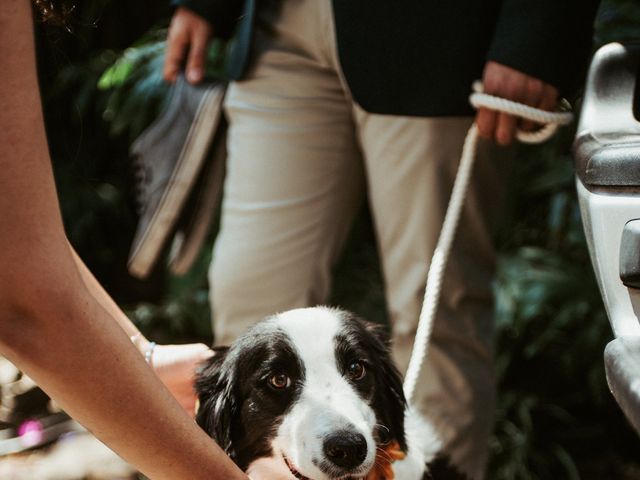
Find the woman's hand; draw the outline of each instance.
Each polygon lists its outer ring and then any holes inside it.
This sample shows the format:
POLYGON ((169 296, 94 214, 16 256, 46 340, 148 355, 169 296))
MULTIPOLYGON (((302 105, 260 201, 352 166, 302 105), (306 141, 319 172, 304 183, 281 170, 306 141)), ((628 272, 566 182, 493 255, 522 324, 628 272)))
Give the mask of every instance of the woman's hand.
POLYGON ((203 344, 187 344, 183 345, 159 345, 154 348, 152 359, 152 366, 157 375, 185 410, 193 417, 195 413, 196 396, 194 388, 195 372, 198 365, 213 355, 213 351, 203 344))

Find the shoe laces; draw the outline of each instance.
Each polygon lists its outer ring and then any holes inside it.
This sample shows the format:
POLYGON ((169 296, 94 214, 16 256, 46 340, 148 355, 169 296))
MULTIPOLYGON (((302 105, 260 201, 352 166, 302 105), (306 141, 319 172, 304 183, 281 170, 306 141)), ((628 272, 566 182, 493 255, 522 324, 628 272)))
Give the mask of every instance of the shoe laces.
POLYGON ((132 163, 134 180, 135 184, 134 189, 135 200, 137 213, 141 215, 145 209, 150 193, 150 189, 152 181, 152 170, 149 165, 142 161, 142 157, 135 156, 132 163))

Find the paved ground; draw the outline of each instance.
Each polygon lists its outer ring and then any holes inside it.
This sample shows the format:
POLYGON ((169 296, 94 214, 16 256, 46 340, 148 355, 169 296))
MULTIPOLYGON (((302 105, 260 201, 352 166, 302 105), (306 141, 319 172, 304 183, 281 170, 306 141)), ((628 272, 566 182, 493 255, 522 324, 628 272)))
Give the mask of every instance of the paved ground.
MULTIPOLYGON (((133 480, 138 478, 132 468, 104 445, 75 422, 66 420, 57 424, 61 430, 57 435, 68 431, 54 444, 24 453, 12 455, 0 456, 0 480, 133 480)), ((16 405, 16 398, 32 390, 35 385, 28 377, 21 375, 16 367, 0 356, 0 418, 5 419, 16 405)), ((49 405, 48 409, 51 416, 60 409, 49 405)), ((3 452, 13 450, 4 445, 3 452)), ((4 438, 0 434, 0 442, 4 438)))
POLYGON ((61 438, 57 443, 45 449, 41 449, 25 454, 7 456, 0 459, 0 479, 5 480, 133 480, 138 478, 131 467, 103 444, 87 432, 70 434, 61 438))

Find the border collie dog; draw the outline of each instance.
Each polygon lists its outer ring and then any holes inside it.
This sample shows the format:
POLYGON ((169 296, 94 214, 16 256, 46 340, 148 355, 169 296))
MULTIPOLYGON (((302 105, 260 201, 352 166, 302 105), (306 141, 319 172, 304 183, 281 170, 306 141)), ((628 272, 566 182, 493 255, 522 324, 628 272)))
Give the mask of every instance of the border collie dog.
POLYGON ((269 317, 251 328, 229 347, 221 347, 199 373, 196 383, 199 398, 198 423, 244 471, 258 458, 282 456, 294 477, 309 480, 342 480, 395 478, 399 480, 444 479, 465 479, 440 454, 441 442, 432 426, 406 405, 401 376, 391 360, 388 341, 383 330, 344 311, 323 307, 291 310, 269 317))

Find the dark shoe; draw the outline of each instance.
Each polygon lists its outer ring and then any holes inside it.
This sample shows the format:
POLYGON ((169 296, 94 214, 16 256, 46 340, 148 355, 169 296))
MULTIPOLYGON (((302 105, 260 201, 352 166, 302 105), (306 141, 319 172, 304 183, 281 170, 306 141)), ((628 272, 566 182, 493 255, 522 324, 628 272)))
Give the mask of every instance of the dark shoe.
POLYGON ((226 123, 223 118, 215 135, 211 154, 204 165, 197 183, 192 192, 182 215, 172 242, 169 254, 169 270, 176 275, 183 275, 187 273, 197 258, 204 244, 219 207, 224 178, 226 157, 226 123))
POLYGON ((226 86, 222 83, 193 86, 180 76, 173 89, 168 107, 158 120, 145 130, 133 144, 131 150, 137 170, 140 218, 129 256, 128 269, 133 276, 144 278, 150 273, 175 225, 204 162, 221 117, 222 103, 226 86))
POLYGON ((68 415, 57 408, 43 391, 27 376, 22 373, 4 358, 0 356, 0 457, 38 447, 48 444, 56 440, 62 435, 80 429, 79 425, 72 420, 68 415))

